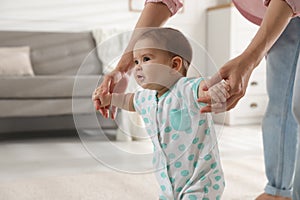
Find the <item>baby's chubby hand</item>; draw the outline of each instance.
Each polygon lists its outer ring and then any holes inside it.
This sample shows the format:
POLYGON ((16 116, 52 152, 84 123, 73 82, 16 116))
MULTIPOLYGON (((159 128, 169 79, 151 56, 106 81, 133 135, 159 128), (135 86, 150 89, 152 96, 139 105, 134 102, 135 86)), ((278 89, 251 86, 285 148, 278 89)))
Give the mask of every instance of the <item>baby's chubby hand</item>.
MULTIPOLYGON (((230 87, 229 83, 225 80, 223 80, 209 88, 207 91, 201 90, 199 98, 202 99, 206 99, 210 101, 206 101, 207 105, 212 108, 214 112, 222 112, 224 108, 225 110, 227 98, 231 97, 230 96, 229 91, 230 91, 230 87)), ((206 83, 205 82, 204 80, 203 82, 201 82, 199 87, 202 88, 202 85, 206 83)))
POLYGON ((96 91, 93 96, 93 99, 99 99, 100 103, 100 108, 102 108, 110 106, 112 97, 112 94, 110 93, 99 95, 98 94, 96 91))
POLYGON ((229 93, 230 87, 229 83, 227 81, 223 80, 222 81, 216 84, 210 88, 206 91, 206 95, 209 95, 211 98, 211 104, 219 103, 223 103, 227 101, 227 99, 230 95, 229 93))

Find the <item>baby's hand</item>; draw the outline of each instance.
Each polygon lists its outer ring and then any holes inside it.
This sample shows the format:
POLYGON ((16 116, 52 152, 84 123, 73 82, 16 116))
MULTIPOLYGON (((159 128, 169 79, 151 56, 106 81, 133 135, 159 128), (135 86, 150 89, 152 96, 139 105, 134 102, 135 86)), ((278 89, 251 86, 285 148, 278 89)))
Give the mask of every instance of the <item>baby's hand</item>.
POLYGON ((227 99, 229 96, 230 95, 228 91, 230 90, 230 86, 228 82, 224 80, 222 80, 222 81, 218 83, 213 86, 206 92, 205 93, 211 97, 211 104, 223 103, 227 101, 227 99))
MULTIPOLYGON (((226 109, 226 104, 230 96, 229 92, 231 88, 228 82, 229 81, 222 80, 222 81, 212 86, 206 91, 202 90, 202 86, 206 84, 203 80, 200 84, 198 92, 198 102, 204 102, 208 105, 204 108, 211 110, 208 112, 213 112, 217 113, 224 112, 226 109), (205 99, 205 101, 201 100, 205 99)), ((201 109, 200 111, 201 113, 206 112, 201 109)))
POLYGON ((95 97, 99 99, 100 103, 100 108, 104 108, 105 107, 110 106, 111 102, 112 94, 108 93, 109 94, 101 95, 97 96, 97 93, 95 93, 93 97, 94 99, 95 97))

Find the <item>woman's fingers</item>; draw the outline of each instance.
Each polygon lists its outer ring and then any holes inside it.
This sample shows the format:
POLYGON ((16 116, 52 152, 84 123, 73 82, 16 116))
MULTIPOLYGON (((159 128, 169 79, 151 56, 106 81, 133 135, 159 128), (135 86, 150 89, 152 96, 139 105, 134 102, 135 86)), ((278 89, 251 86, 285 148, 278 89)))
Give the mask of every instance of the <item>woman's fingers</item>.
POLYGON ((117 112, 117 107, 113 106, 111 108, 111 118, 114 119, 116 118, 117 112))

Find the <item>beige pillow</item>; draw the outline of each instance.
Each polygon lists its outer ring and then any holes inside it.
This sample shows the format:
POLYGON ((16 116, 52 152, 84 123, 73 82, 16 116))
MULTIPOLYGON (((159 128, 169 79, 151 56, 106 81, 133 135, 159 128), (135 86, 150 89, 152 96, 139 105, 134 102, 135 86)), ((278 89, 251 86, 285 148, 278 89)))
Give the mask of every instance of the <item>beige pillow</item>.
POLYGON ((22 47, 1 47, 0 50, 0 76, 16 76, 14 75, 21 76, 34 76, 34 74, 31 63, 30 58, 30 49, 27 45, 22 47))

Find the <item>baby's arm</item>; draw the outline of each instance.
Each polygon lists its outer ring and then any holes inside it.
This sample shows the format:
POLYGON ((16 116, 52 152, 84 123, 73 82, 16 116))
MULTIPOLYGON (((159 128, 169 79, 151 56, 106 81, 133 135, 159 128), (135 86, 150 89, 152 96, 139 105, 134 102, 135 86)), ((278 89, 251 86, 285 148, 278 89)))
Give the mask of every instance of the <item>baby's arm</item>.
POLYGON ((211 104, 223 103, 226 102, 227 98, 229 95, 228 91, 230 90, 230 87, 228 82, 224 80, 223 80, 217 84, 213 85, 215 86, 210 87, 208 91, 204 91, 203 92, 202 87, 205 83, 205 81, 201 81, 198 88, 198 98, 203 97, 210 96, 211 98, 211 104))
POLYGON ((134 93, 126 93, 128 94, 120 93, 111 93, 113 94, 108 94, 104 96, 104 97, 100 99, 101 107, 105 107, 109 105, 117 107, 121 109, 127 110, 130 111, 135 111, 134 105, 133 103, 134 93))

